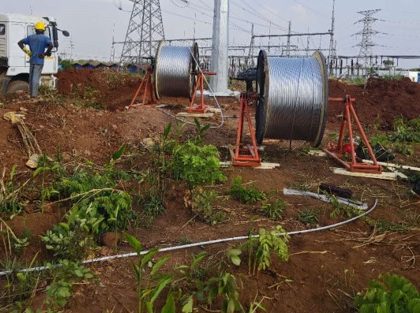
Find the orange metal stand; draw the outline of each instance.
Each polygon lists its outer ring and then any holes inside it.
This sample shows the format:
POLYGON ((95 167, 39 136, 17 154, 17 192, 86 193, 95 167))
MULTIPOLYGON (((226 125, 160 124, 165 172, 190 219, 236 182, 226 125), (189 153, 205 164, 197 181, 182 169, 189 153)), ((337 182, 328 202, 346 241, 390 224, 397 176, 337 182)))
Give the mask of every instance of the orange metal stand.
POLYGON ((204 113, 207 111, 207 107, 205 103, 204 86, 205 80, 205 76, 213 76, 217 74, 213 72, 204 72, 200 71, 197 75, 196 81, 195 81, 194 85, 193 92, 188 110, 189 113, 204 113), (198 90, 200 90, 200 102, 199 104, 195 104, 196 96, 198 90))
POLYGON ((155 96, 154 88, 152 79, 153 75, 153 67, 149 66, 146 71, 146 73, 142 80, 140 85, 137 90, 130 104, 126 109, 127 109, 141 105, 149 105, 156 104, 157 102, 155 96), (136 103, 139 94, 143 89, 142 102, 140 103, 136 103))
POLYGON ((236 144, 233 151, 232 160, 232 164, 235 166, 252 167, 256 167, 261 165, 261 159, 258 151, 255 133, 249 110, 250 103, 257 98, 256 97, 255 94, 242 93, 240 97, 240 116, 238 121, 237 132, 236 144), (247 144, 244 148, 242 143, 243 139, 244 123, 246 119, 251 137, 251 145, 247 144), (242 153, 244 149, 246 152, 242 153))
POLYGON ((363 127, 360 122, 353 105, 355 99, 348 95, 343 98, 329 98, 329 101, 344 103, 345 107, 344 106, 343 120, 341 124, 339 136, 337 145, 335 145, 331 148, 324 150, 327 154, 334 158, 344 166, 348 170, 353 172, 376 173, 382 173, 382 168, 378 163, 363 127), (355 123, 364 144, 367 148, 370 157, 374 164, 366 164, 358 161, 355 150, 353 126, 352 125, 353 119, 355 123), (350 153, 351 161, 343 160, 346 153, 350 153), (348 138, 349 142, 345 144, 345 131, 348 130, 348 138))

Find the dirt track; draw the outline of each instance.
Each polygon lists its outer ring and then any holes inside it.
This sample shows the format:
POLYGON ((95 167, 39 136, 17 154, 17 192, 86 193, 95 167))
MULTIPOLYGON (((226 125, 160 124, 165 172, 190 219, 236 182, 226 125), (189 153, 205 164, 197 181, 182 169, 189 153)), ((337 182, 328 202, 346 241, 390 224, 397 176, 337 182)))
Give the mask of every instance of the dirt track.
MULTIPOLYGON (((353 312, 351 296, 366 286, 368 281, 383 272, 394 272, 404 275, 420 286, 419 267, 411 257, 420 254, 420 233, 417 228, 406 233, 390 232, 378 235, 363 220, 341 229, 313 235, 294 237, 291 241, 291 257, 288 263, 275 263, 272 269, 261 273, 256 277, 249 277, 246 268, 231 268, 240 281, 242 303, 251 303, 256 295, 269 297, 264 303, 268 312, 353 312)), ((156 138, 172 118, 154 106, 124 111, 139 83, 136 78, 125 78, 124 83, 113 84, 101 80, 102 73, 85 71, 60 74, 60 92, 68 96, 83 92, 87 88, 99 90, 98 99, 108 110, 81 108, 73 104, 70 96, 60 106, 47 101, 33 102, 23 99, 12 102, 5 99, 5 108, 0 109, 0 117, 6 112, 24 107, 28 110, 27 121, 44 152, 50 155, 61 153, 65 161, 89 159, 99 164, 107 161, 112 153, 125 143, 137 148, 143 138, 156 138)), ((287 230, 303 229, 308 227, 297 220, 297 214, 303 207, 321 211, 319 225, 326 225, 340 220, 329 217, 332 209, 316 200, 282 196, 282 187, 305 186, 313 190, 322 181, 353 189, 357 198, 372 204, 375 198, 381 201, 372 218, 398 223, 411 214, 418 217, 420 213, 418 201, 410 195, 406 184, 331 175, 329 167, 336 165, 331 160, 308 156, 302 150, 308 146, 294 142, 292 151, 288 151, 288 142, 268 142, 263 156, 266 161, 281 163, 280 168, 270 171, 236 168, 226 169, 226 175, 231 179, 239 174, 246 181, 253 181, 259 189, 276 194, 285 199, 288 205, 281 223, 287 230)), ((225 196, 221 203, 229 215, 228 222, 215 226, 209 226, 197 221, 188 222, 193 214, 184 208, 183 199, 184 191, 175 184, 171 190, 166 212, 149 229, 141 228, 129 229, 148 247, 247 234, 249 230, 276 224, 261 217, 253 205, 241 205, 225 196)), ((366 87, 346 85, 335 81, 330 82, 330 95, 338 97, 348 93, 357 98, 357 108, 361 121, 370 129, 378 123, 384 129, 389 129, 395 117, 402 115, 410 119, 420 115, 420 86, 406 81, 383 81, 371 80, 366 87)), ((130 260, 120 260, 93 266, 102 285, 79 286, 66 312, 103 312, 114 308, 114 312, 126 312, 135 308, 136 298, 130 260)), ((8 168, 16 164, 20 171, 26 171, 24 164, 27 158, 17 133, 10 123, 0 119, 0 164, 8 168)), ((10 223, 19 235, 26 228, 32 230, 36 243, 24 255, 29 258, 40 248, 38 237, 58 221, 62 215, 58 212, 32 212, 30 206, 27 212, 10 223)), ((223 130, 209 130, 204 140, 220 147, 234 143, 236 118, 229 118, 223 130)), ((329 123, 324 143, 329 140, 328 134, 337 130, 341 109, 331 105, 329 109, 329 123)), ((170 265, 187 262, 196 250, 174 253, 170 265)), ((228 117, 236 116, 235 102, 221 101, 228 117)), ((186 104, 185 99, 164 99, 165 104, 186 104)), ((420 166, 419 149, 409 165, 420 166)), ((108 255, 117 252, 104 247, 99 250, 99 255, 108 255)), ((217 246, 207 250, 211 255, 220 251, 227 246, 217 246)), ((228 191, 229 183, 218 188, 222 195, 228 191)), ((118 249, 125 251, 128 247, 124 245, 118 249)), ((40 295, 35 302, 44 299, 40 295)))

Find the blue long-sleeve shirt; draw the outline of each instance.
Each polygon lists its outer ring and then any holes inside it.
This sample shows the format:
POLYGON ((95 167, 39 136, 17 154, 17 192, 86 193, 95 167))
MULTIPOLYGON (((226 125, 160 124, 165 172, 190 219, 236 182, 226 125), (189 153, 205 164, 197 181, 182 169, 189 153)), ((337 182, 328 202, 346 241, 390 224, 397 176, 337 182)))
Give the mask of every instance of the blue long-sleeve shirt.
POLYGON ((29 45, 32 55, 30 59, 30 63, 32 64, 43 65, 44 63, 44 58, 38 56, 42 55, 45 51, 52 43, 49 37, 42 34, 34 34, 29 36, 22 40, 23 44, 29 45))

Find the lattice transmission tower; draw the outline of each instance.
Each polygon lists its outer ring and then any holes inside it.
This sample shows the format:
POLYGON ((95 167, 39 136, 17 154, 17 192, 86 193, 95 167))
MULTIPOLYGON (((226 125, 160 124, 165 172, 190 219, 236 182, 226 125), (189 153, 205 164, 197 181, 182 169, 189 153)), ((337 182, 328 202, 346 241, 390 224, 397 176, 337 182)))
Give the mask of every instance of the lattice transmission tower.
POLYGON ((381 32, 374 30, 373 25, 376 22, 380 20, 373 16, 382 10, 380 9, 375 9, 371 10, 368 10, 357 12, 363 16, 363 18, 354 23, 359 24, 363 23, 363 30, 353 35, 357 36, 361 35, 361 42, 355 46, 360 46, 359 57, 364 60, 363 62, 365 66, 371 66, 372 57, 373 52, 373 48, 378 44, 374 44, 373 37, 381 32))
POLYGON ((133 6, 127 31, 121 55, 121 62, 124 63, 139 64, 145 61, 143 58, 154 56, 159 45, 159 41, 165 38, 160 1, 158 0, 130 0, 133 2, 133 6))

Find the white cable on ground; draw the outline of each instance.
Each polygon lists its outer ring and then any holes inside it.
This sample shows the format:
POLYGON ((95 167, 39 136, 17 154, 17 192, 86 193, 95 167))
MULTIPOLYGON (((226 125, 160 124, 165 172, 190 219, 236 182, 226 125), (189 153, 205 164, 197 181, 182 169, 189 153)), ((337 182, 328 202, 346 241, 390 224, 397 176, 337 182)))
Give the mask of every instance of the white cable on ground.
MULTIPOLYGON (((207 246, 212 245, 229 242, 246 240, 249 238, 258 238, 260 235, 253 235, 249 236, 241 236, 226 238, 212 240, 182 245, 163 248, 158 249, 158 252, 169 252, 207 246)), ((290 236, 318 232, 327 230, 339 227, 359 219, 371 213, 376 208, 378 201, 376 198, 373 206, 368 210, 357 216, 341 222, 330 225, 309 229, 289 232, 287 233, 278 233, 279 237, 286 234, 290 236)), ((132 252, 128 253, 101 257, 82 261, 81 264, 88 264, 101 262, 137 256, 137 253, 132 252)), ((24 273, 44 271, 48 269, 59 267, 59 263, 49 267, 43 266, 28 268, 17 271, 5 270, 0 272, 0 277, 12 274, 14 272, 19 272, 24 273)), ((152 249, 140 251, 141 256, 149 253, 152 249)))

